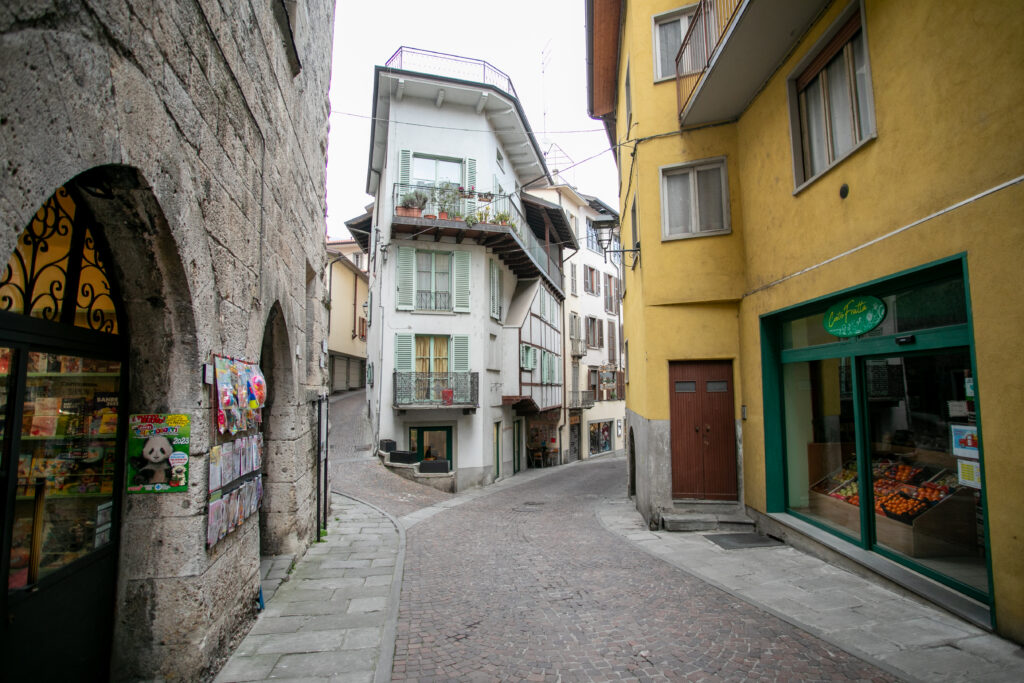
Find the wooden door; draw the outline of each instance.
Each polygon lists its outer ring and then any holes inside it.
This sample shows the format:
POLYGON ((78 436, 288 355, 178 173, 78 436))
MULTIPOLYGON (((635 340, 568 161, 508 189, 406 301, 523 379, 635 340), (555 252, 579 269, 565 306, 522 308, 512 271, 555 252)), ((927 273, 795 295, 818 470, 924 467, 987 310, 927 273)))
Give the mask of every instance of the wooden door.
POLYGON ((738 500, 738 495, 732 367, 732 361, 670 362, 669 392, 672 463, 672 496, 677 499, 738 500))

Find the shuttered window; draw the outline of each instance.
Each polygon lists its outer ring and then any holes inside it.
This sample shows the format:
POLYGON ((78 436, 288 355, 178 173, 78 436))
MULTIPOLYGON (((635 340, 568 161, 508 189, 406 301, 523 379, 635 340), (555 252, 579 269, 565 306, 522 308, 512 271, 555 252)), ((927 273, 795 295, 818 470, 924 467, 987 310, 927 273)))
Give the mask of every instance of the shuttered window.
POLYGON ((399 247, 398 251, 396 281, 397 290, 396 297, 396 309, 401 310, 413 310, 415 302, 416 266, 416 249, 409 247, 399 247))
POLYGON ((469 345, 469 335, 453 335, 451 338, 451 372, 462 373, 470 371, 469 345))
POLYGON ((415 354, 414 335, 410 333, 396 333, 395 338, 395 372, 413 372, 415 354))
POLYGON ((502 317, 503 300, 501 268, 495 260, 489 260, 489 302, 490 316, 495 319, 500 321, 502 317))
POLYGON ((470 313, 471 261, 470 251, 456 251, 453 255, 453 268, 454 312, 470 313))

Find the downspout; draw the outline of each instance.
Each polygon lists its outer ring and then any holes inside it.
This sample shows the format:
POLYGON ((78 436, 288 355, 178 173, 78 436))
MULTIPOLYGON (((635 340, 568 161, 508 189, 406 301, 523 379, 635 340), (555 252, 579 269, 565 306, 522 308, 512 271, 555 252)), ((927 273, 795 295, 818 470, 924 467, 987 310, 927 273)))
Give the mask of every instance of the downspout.
POLYGON ((359 278, 358 274, 354 272, 353 275, 353 291, 352 308, 353 312, 352 321, 352 339, 357 338, 357 311, 358 289, 359 278))

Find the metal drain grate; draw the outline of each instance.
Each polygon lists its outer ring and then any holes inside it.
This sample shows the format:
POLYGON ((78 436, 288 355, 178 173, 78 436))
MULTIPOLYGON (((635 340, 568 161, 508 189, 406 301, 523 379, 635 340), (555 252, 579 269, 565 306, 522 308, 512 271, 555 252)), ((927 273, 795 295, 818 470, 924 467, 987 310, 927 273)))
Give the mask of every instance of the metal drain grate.
POLYGON ((732 550, 783 545, 780 541, 755 533, 723 533, 721 534, 708 534, 704 536, 707 539, 727 550, 732 550))

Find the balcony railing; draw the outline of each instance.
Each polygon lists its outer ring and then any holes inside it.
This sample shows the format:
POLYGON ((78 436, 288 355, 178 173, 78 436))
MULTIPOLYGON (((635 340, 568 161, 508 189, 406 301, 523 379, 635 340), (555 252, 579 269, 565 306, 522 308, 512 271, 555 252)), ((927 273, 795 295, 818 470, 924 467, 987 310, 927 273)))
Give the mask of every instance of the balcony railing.
POLYGON ((471 58, 403 46, 397 50, 387 62, 386 67, 429 74, 492 85, 518 100, 517 94, 508 75, 485 61, 471 58))
POLYGON ((458 186, 452 183, 394 183, 393 200, 397 216, 404 201, 418 199, 425 203, 422 210, 414 209, 416 213, 412 217, 455 221, 465 223, 466 228, 484 229, 488 226, 503 226, 508 228, 534 263, 562 289, 562 274, 559 260, 548 253, 543 243, 529 227, 517 195, 500 194, 458 186))
POLYGON ((697 8, 691 18, 687 33, 682 42, 676 57, 676 74, 678 113, 681 115, 700 81, 721 39, 732 20, 741 0, 700 0, 697 8))
POLYGON ((585 340, 578 338, 570 338, 570 345, 571 357, 578 358, 585 356, 587 352, 587 346, 585 340))
POLYGON ((416 310, 437 311, 452 311, 452 298, 450 292, 444 291, 416 290, 416 310))
POLYGON ((394 372, 394 407, 478 407, 478 372, 456 372, 440 373, 418 372, 394 372))
POLYGON ((593 407, 595 400, 595 391, 569 391, 569 409, 585 409, 593 407))

